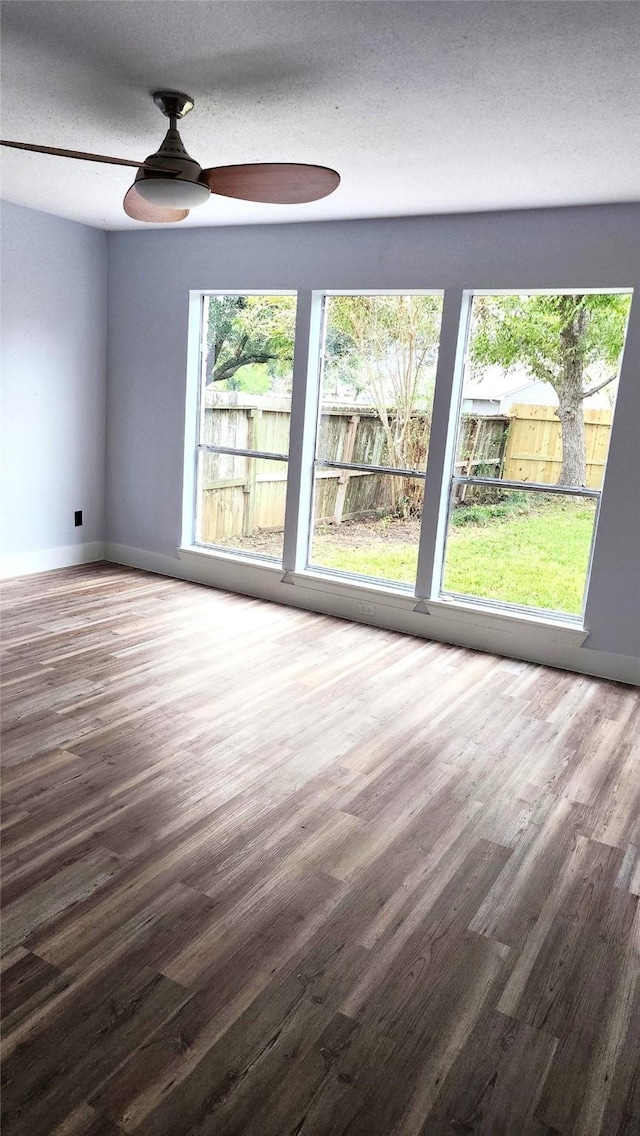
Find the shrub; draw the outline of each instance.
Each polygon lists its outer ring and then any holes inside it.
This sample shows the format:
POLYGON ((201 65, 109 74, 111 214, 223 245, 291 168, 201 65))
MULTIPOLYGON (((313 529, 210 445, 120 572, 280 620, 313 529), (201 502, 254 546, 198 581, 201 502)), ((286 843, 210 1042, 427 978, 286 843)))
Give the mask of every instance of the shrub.
POLYGON ((499 518, 507 518, 529 513, 534 504, 524 492, 515 491, 505 496, 503 500, 495 504, 485 504, 457 505, 451 516, 451 525, 455 527, 469 525, 487 525, 491 520, 499 518))

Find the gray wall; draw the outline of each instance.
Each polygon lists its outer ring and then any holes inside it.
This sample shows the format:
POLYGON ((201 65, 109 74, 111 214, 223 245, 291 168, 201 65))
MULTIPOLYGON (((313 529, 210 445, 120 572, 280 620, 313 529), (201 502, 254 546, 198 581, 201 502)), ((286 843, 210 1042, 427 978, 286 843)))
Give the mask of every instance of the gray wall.
POLYGON ((2 209, 2 487, 1 508, 2 564, 4 575, 90 558, 104 535, 107 237, 103 232, 4 202, 2 209), (83 509, 84 526, 74 528, 74 510, 83 509))
MULTIPOLYGON (((188 297, 189 289, 404 288, 526 288, 631 287, 639 281, 640 210, 635 204, 552 210, 318 224, 109 233, 109 380, 107 410, 107 539, 111 546, 173 558, 181 537, 181 502, 188 297)), ((600 523, 600 541, 594 562, 589 610, 589 649, 640 657, 640 595, 638 579, 640 552, 640 447, 638 443, 640 350, 637 329, 630 337, 620 391, 600 523)), ((633 317, 638 324, 640 296, 636 298, 633 317)))
MULTIPOLYGON (((216 560, 204 568, 175 555, 181 539, 187 321, 189 289, 634 287, 639 279, 639 208, 627 205, 484 215, 323 224, 105 233, 6 203, 2 211, 3 265, 2 571, 7 574, 53 567, 103 555, 103 539, 112 558, 231 587, 340 614, 357 615, 355 598, 306 585, 291 589, 276 573, 216 560), (73 512, 83 508, 84 527, 73 527, 73 512), (105 418, 105 366, 109 373, 105 418)), ((560 631, 509 626, 503 619, 492 633, 484 617, 435 610, 431 618, 404 611, 404 602, 378 596, 375 623, 625 679, 639 673, 640 643, 640 307, 638 296, 633 308, 597 537, 586 622, 590 633, 583 649, 564 642, 560 631)))

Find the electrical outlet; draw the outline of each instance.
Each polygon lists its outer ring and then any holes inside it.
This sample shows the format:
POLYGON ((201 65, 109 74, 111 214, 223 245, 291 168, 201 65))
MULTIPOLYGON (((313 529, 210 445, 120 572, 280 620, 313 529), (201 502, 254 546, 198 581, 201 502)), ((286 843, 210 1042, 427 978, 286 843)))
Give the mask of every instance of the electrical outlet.
POLYGON ((371 603, 363 602, 358 602, 358 610, 359 614, 367 616, 371 616, 375 615, 375 604, 371 603))
POLYGON ((83 517, 82 510, 78 510, 74 512, 74 523, 75 527, 82 526, 83 522, 83 517))

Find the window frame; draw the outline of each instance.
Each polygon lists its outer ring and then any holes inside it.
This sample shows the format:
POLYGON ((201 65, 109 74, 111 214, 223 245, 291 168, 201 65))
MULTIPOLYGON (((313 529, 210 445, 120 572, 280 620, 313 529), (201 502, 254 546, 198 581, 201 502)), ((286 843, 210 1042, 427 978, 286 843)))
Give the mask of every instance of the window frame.
MULTIPOLYGON (((296 331, 298 295, 296 289, 266 289, 214 290, 209 289, 189 294, 199 298, 198 313, 197 375, 198 392, 196 416, 196 439, 194 455, 193 489, 194 497, 193 522, 191 528, 191 542, 194 547, 209 551, 219 551, 228 555, 237 555, 252 562, 281 566, 282 558, 238 549, 234 550, 232 546, 215 544, 201 539, 201 500, 200 483, 201 453, 211 453, 282 462, 287 466, 287 490, 290 475, 289 458, 288 454, 223 446, 202 442, 205 405, 204 363, 205 359, 205 301, 211 296, 291 296, 296 303, 296 331)), ((295 348, 295 335, 294 331, 294 352, 295 348)), ((290 438, 291 434, 291 421, 290 417, 290 438)))
MULTIPOLYGON (((468 338, 474 297, 483 295, 628 294, 631 300, 630 313, 637 302, 633 286, 576 288, 560 287, 463 288, 456 287, 420 289, 392 288, 311 289, 307 288, 199 289, 189 292, 188 341, 183 480, 183 522, 180 554, 191 552, 227 563, 240 562, 278 575, 284 583, 301 583, 339 595, 377 595, 382 602, 429 615, 447 611, 467 623, 475 613, 494 621, 544 627, 562 627, 564 633, 585 637, 601 501, 606 484, 609 449, 600 489, 586 489, 500 479, 501 487, 597 499, 581 615, 570 614, 442 590, 453 478, 466 484, 495 484, 496 479, 456 476, 455 461, 468 338), (430 438, 425 472, 318 460, 318 464, 425 479, 415 586, 311 565, 309 559, 312 536, 315 454, 319 417, 327 297, 334 295, 441 295, 443 299, 430 438), (296 300, 296 315, 288 455, 259 451, 244 451, 200 443, 204 313, 204 298, 224 295, 294 296, 296 300), (197 541, 198 467, 200 448, 243 456, 288 462, 282 562, 277 558, 197 541)), ((629 319, 623 340, 619 377, 623 370, 629 319)))
POLYGON ((308 502, 306 547, 303 566, 297 569, 307 573, 317 573, 336 580, 388 588, 390 593, 399 593, 417 598, 417 587, 427 475, 428 459, 431 446, 431 438, 427 452, 427 465, 422 470, 334 461, 317 457, 317 450, 322 412, 322 386, 327 315, 326 299, 335 296, 418 296, 441 297, 442 303, 434 395, 437 385, 446 292, 445 288, 403 289, 368 288, 362 289, 351 288, 347 289, 326 289, 311 294, 320 298, 322 306, 322 328, 319 347, 319 357, 316 380, 313 386, 313 396, 315 405, 311 484, 308 502), (329 467, 367 473, 377 473, 421 480, 425 486, 418 544, 418 562, 413 585, 381 578, 321 566, 311 563, 312 546, 314 534, 314 495, 316 469, 329 467))
MULTIPOLYGON (((439 603, 457 602, 487 611, 494 611, 526 616, 538 616, 548 623, 568 623, 584 628, 601 502, 609 455, 608 447, 604 464, 602 482, 599 489, 474 476, 458 475, 454 472, 462 415, 461 410, 465 371, 468 355, 473 301, 476 296, 536 295, 630 295, 630 312, 634 297, 633 288, 576 288, 558 287, 553 288, 476 288, 463 290, 467 305, 462 350, 456 361, 457 370, 452 387, 449 423, 449 448, 445 470, 446 504, 441 500, 440 518, 444 530, 435 565, 430 599, 439 603), (444 590, 443 586, 447 543, 454 497, 454 487, 459 484, 495 487, 498 480, 501 488, 595 499, 596 507, 589 551, 580 613, 575 614, 444 590)), ((626 327, 621 350, 618 380, 622 367, 626 341, 626 327)), ((611 426, 615 415, 614 403, 611 426)))

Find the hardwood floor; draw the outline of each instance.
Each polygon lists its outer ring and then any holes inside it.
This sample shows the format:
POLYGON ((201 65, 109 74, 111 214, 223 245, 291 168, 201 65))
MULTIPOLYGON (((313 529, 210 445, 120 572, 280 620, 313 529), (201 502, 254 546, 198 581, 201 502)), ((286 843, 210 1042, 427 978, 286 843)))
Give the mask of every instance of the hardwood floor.
POLYGON ((406 637, 109 565, 96 565, 13 581, 4 585, 3 1132, 6 1136, 428 1136, 637 1136, 640 1131, 640 704, 633 688, 406 637))

